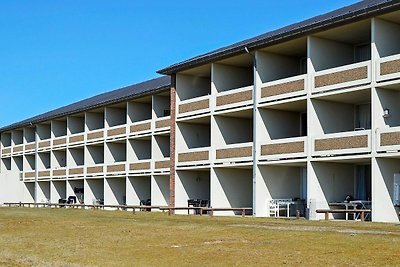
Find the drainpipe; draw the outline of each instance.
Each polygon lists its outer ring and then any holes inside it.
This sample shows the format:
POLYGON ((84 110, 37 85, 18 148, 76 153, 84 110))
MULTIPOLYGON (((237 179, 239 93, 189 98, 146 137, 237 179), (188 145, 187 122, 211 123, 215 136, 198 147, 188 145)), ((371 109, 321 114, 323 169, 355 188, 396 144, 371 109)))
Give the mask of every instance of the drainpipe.
POLYGON ((256 185, 257 163, 257 125, 256 121, 257 115, 257 77, 256 58, 254 54, 250 52, 248 48, 245 46, 244 48, 247 53, 252 57, 253 61, 253 90, 252 94, 253 104, 253 140, 252 159, 253 163, 252 174, 252 200, 253 204, 252 211, 252 216, 255 217, 256 215, 256 185))

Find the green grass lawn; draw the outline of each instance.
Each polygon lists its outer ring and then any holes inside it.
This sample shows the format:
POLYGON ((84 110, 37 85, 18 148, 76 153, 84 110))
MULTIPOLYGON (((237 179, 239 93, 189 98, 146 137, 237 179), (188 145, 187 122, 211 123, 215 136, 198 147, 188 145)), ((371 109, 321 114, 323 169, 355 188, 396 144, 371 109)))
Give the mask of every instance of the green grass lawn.
POLYGON ((373 266, 400 266, 400 225, 375 223, 291 220, 256 218, 193 216, 169 216, 165 213, 113 211, 69 209, 0 208, 0 266, 161 266, 254 266, 258 265, 273 266, 279 265, 302 266, 373 266))

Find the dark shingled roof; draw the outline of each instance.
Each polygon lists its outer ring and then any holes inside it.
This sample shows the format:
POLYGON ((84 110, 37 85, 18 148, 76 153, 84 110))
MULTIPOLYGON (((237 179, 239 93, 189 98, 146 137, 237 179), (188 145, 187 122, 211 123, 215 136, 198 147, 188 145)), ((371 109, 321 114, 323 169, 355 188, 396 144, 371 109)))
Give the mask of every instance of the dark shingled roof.
POLYGON ((331 12, 308 19, 301 22, 292 24, 288 26, 239 42, 181 62, 157 71, 161 74, 170 75, 188 69, 229 57, 245 53, 245 46, 250 50, 259 48, 309 34, 318 30, 329 28, 353 21, 360 20, 378 15, 382 13, 400 8, 400 0, 365 0, 331 12))
POLYGON ((31 118, 18 122, 2 128, 0 128, 0 132, 2 132, 18 128, 42 122, 64 116, 99 107, 148 94, 163 91, 169 89, 171 84, 169 75, 161 77, 111 91, 91 97, 69 105, 53 110, 31 118))

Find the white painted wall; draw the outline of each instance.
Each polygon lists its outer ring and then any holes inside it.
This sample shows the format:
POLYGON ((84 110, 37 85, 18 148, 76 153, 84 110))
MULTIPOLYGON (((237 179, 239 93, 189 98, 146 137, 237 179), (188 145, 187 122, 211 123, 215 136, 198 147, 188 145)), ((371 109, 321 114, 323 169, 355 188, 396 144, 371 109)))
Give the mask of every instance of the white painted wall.
POLYGON ((302 170, 300 167, 280 166, 258 166, 257 170, 258 174, 256 184, 257 182, 257 186, 256 213, 257 217, 264 217, 269 216, 268 212, 268 208, 267 201, 270 199, 286 199, 301 198, 301 186, 302 188, 301 180, 302 170))
POLYGON ((85 131, 85 118, 82 114, 82 116, 68 116, 67 119, 68 132, 69 134, 73 134, 80 133, 85 131))
POLYGON ((151 199, 151 177, 149 176, 132 176, 134 177, 129 177, 127 178, 126 187, 126 201, 128 205, 139 205, 141 200, 151 199))
MULTIPOLYGON (((189 199, 206 199, 210 200, 210 175, 209 171, 186 171, 181 170, 176 172, 175 191, 175 206, 180 207, 187 207, 189 199)), ((177 210, 177 213, 187 214, 187 211, 179 212, 177 210)))
POLYGON ((262 82, 265 83, 267 82, 299 75, 300 75, 300 59, 295 57, 258 51, 256 52, 257 68, 258 72, 262 82))
POLYGON ((373 26, 374 32, 373 34, 374 38, 373 42, 375 43, 376 47, 379 57, 384 57, 400 53, 400 46, 398 45, 400 42, 400 25, 395 23, 376 18, 375 17, 373 21, 374 25, 373 26))
POLYGON ((372 218, 374 221, 387 222, 399 222, 398 214, 399 210, 396 210, 393 204, 393 191, 394 173, 400 173, 400 159, 381 158, 377 158, 372 160, 372 202, 372 218))
POLYGON ((40 203, 44 203, 49 201, 50 199, 50 182, 48 181, 40 181, 36 184, 38 184, 37 193, 37 201, 40 203))
MULTIPOLYGON (((336 163, 330 162, 312 162, 309 170, 307 191, 308 193, 308 203, 310 199, 316 200, 316 209, 329 209, 328 203, 333 202, 343 202, 347 194, 354 196, 355 189, 354 187, 355 183, 354 180, 355 173, 353 164, 336 163)), ((317 219, 323 219, 324 215, 322 214, 317 214, 317 219)), ((341 216, 334 214, 332 218, 337 218, 341 216)))
POLYGON ((126 149, 126 142, 124 141, 122 142, 114 142, 106 143, 105 150, 104 159, 105 163, 112 163, 126 161, 126 149))
POLYGON ((39 139, 40 140, 49 139, 51 136, 51 129, 50 124, 39 124, 37 125, 36 126, 37 132, 39 139))
POLYGON ((24 141, 27 143, 34 142, 35 140, 35 128, 33 127, 25 127, 23 131, 24 131, 24 141))
POLYGON ((85 165, 89 165, 87 166, 104 163, 104 145, 102 144, 98 144, 100 145, 87 145, 85 148, 85 165))
POLYGON ((152 117, 152 103, 128 102, 128 115, 130 122, 130 123, 151 119, 152 117))
POLYGON ((271 140, 285 138, 296 137, 300 137, 300 126, 301 128, 300 119, 301 118, 300 113, 296 112, 287 111, 271 109, 259 109, 262 121, 266 131, 264 136, 262 138, 266 140, 266 141, 271 140))
POLYGON ((50 199, 51 203, 58 203, 59 199, 65 199, 67 198, 66 191, 66 181, 52 181, 50 187, 50 199))
MULTIPOLYGON (((30 203, 35 202, 35 183, 33 182, 27 182, 22 184, 23 196, 22 201, 30 203)), ((16 202, 20 201, 22 200, 19 200, 16 202)))
POLYGON ((170 177, 167 175, 153 175, 151 179, 151 193, 152 205, 159 206, 169 206, 170 200, 170 177))
POLYGON ((57 120, 53 120, 51 123, 52 135, 52 137, 58 137, 67 135, 67 121, 65 120, 61 121, 57 120))
POLYGON ((400 126, 400 112, 399 108, 400 98, 400 91, 380 88, 376 88, 378 99, 378 101, 376 101, 375 118, 376 127, 380 128, 389 127, 393 127, 400 126), (388 108, 390 112, 390 118, 383 118, 384 109, 388 108))
POLYGON ((104 111, 100 112, 85 112, 86 130, 89 131, 105 128, 104 127, 105 118, 104 111))
POLYGON ((75 167, 80 166, 84 164, 84 151, 83 147, 79 147, 74 148, 69 148, 67 152, 67 166, 70 167, 75 167))
POLYGON ((350 64, 354 62, 354 47, 351 45, 317 37, 313 36, 309 36, 309 57, 311 60, 312 66, 314 71, 319 71, 331 68, 345 65, 350 64))
POLYGON ((151 159, 151 139, 131 139, 133 140, 129 140, 130 147, 129 148, 129 160, 132 161, 151 159))
POLYGON ((105 112, 106 127, 111 127, 125 124, 127 119, 127 110, 126 108, 106 107, 105 112))
POLYGON ((223 116, 214 116, 217 128, 212 138, 216 138, 214 144, 221 146, 223 144, 225 145, 230 144, 251 142, 253 138, 253 132, 252 119, 242 118, 238 118, 223 116))
POLYGON ((75 193, 74 190, 76 188, 84 188, 84 180, 82 179, 79 179, 75 180, 68 180, 66 184, 66 192, 67 198, 70 196, 75 196, 77 199, 78 204, 80 200, 84 201, 84 195, 86 194, 79 193, 75 193))
POLYGON ((2 170, 0 174, 0 203, 9 202, 16 202, 23 201, 24 195, 24 185, 23 183, 19 181, 19 177, 20 173, 19 171, 7 171, 3 169, 2 170))
MULTIPOLYGON (((228 168, 213 168, 211 175, 211 203, 212 207, 228 208, 253 207, 252 200, 252 169, 228 168)), ((231 215, 238 214, 238 212, 224 211, 219 212, 215 212, 216 215, 231 215)))
POLYGON ((23 169, 24 167, 24 171, 31 171, 35 170, 35 155, 33 154, 31 155, 25 155, 24 157, 24 161, 23 165, 24 163, 23 169))
POLYGON ((158 136, 154 136, 153 139, 153 149, 152 158, 157 160, 158 159, 162 159, 170 157, 170 137, 169 135, 167 136, 162 135, 158 136))
POLYGON ((12 142, 14 145, 18 145, 23 144, 23 131, 21 130, 13 130, 12 133, 12 142))
POLYGON ((176 86, 177 98, 177 102, 184 100, 201 96, 208 95, 211 93, 211 81, 210 77, 202 77, 180 74, 176 74, 176 86))
POLYGON ((166 110, 170 110, 170 98, 169 96, 153 95, 152 100, 153 112, 154 118, 159 118, 164 117, 164 111, 166 110))
POLYGON ((210 146, 211 139, 211 135, 210 124, 189 123, 183 122, 178 122, 177 125, 176 138, 177 142, 176 144, 176 148, 178 152, 189 148, 206 147, 210 146))
POLYGON ((84 198, 84 203, 87 204, 92 205, 94 200, 99 199, 104 199, 104 179, 85 179, 84 184, 84 193, 85 191, 84 198))
POLYGON ((44 170, 50 168, 50 152, 40 152, 42 153, 38 153, 39 160, 38 161, 38 170, 44 170))
POLYGON ((253 84, 253 71, 252 67, 248 68, 234 66, 214 63, 212 66, 212 81, 214 84, 217 92, 221 92, 229 90, 234 89, 245 87, 253 84))
POLYGON ((354 105, 336 102, 326 101, 318 99, 312 99, 312 111, 314 124, 311 130, 313 135, 317 135, 350 131, 354 131, 354 105))
POLYGON ((123 205, 126 200, 126 178, 106 178, 104 184, 104 204, 107 205, 123 205))

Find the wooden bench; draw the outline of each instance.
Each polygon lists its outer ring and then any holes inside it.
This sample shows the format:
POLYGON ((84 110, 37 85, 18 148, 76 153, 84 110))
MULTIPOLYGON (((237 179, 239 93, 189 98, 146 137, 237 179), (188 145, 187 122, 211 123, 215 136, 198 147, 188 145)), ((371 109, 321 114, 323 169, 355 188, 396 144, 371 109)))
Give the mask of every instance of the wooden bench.
MULTIPOLYGON (((202 210, 200 211, 206 211, 210 211, 210 216, 213 216, 214 211, 241 211, 242 218, 243 217, 244 217, 246 213, 246 211, 252 211, 252 208, 247 207, 244 207, 240 208, 202 208, 202 210)), ((202 212, 200 214, 201 216, 202 212)))
POLYGON ((329 220, 329 213, 360 213, 360 220, 363 221, 365 220, 365 213, 369 213, 372 211, 369 209, 317 209, 316 212, 319 213, 324 213, 325 215, 325 220, 329 220))

